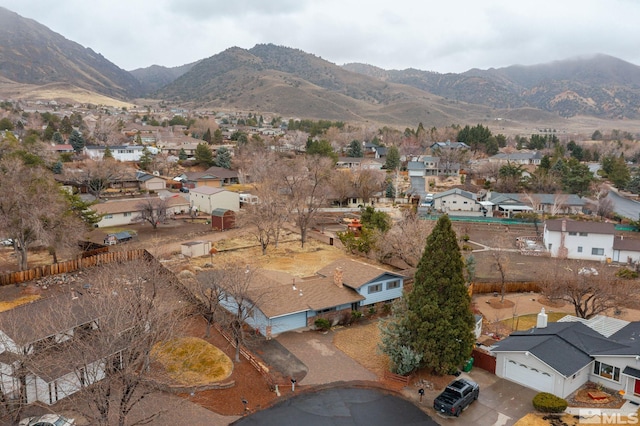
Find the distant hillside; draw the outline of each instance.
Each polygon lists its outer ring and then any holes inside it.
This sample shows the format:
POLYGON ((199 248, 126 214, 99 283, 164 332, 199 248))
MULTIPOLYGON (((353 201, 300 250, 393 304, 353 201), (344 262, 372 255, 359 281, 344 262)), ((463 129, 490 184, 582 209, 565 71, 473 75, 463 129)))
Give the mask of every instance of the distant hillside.
POLYGON ((140 68, 130 71, 130 72, 140 83, 145 94, 153 93, 172 82, 190 70, 197 62, 192 63, 170 68, 164 66, 154 65, 144 68, 140 68))
POLYGON ((532 66, 511 66, 506 68, 485 70, 473 69, 461 74, 442 74, 412 69, 387 71, 373 66, 361 64, 346 64, 343 68, 383 81, 409 85, 443 97, 500 109, 526 108, 531 107, 558 114, 563 117, 583 115, 605 118, 640 118, 640 67, 606 55, 598 55, 587 59, 573 59, 532 66))
POLYGON ((427 119, 435 125, 470 119, 475 120, 488 114, 488 109, 481 106, 471 106, 456 101, 443 99, 415 88, 387 82, 348 71, 328 61, 297 49, 265 44, 248 50, 234 47, 197 63, 186 73, 156 93, 157 97, 170 101, 217 108, 233 108, 276 112, 281 115, 338 120, 370 121, 413 125, 427 119))
POLYGON ((33 20, 25 18, 0 6, 0 76, 15 82, 37 85, 43 85, 51 83, 67 83, 80 88, 118 98, 134 97, 142 93, 140 83, 129 73, 121 69, 97 53, 65 38, 33 20))

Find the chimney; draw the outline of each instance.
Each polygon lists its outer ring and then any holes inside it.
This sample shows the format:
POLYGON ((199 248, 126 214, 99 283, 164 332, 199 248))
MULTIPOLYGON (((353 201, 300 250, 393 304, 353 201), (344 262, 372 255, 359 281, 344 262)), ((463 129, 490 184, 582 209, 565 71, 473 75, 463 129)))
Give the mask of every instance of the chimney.
POLYGON ((561 223, 561 230, 562 232, 566 232, 566 219, 563 219, 561 223))
POLYGON ((341 267, 337 267, 334 272, 334 283, 337 287, 342 288, 343 286, 343 271, 341 267))
POLYGON ((541 312, 537 315, 537 319, 536 328, 546 328, 547 326, 548 315, 545 313, 545 309, 544 306, 541 310, 541 312))

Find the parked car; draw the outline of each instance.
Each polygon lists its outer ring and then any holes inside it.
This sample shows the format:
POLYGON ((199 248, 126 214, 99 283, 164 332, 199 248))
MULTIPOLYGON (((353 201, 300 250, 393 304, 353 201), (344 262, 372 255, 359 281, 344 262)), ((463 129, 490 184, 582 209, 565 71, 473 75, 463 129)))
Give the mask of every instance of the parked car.
POLYGON ((179 190, 181 192, 185 193, 189 193, 189 188, 187 187, 182 186, 179 190))
POLYGON ((461 412, 469 406, 473 401, 477 400, 479 393, 479 385, 471 380, 463 379, 457 379, 448 385, 441 394, 436 397, 433 405, 435 410, 448 415, 459 416, 461 412))
POLYGON ((36 417, 30 417, 22 419, 19 423, 19 426, 71 426, 75 425, 75 420, 71 419, 55 414, 46 414, 36 417))
POLYGON ((2 239, 0 242, 1 245, 6 247, 10 247, 14 245, 14 241, 11 239, 2 239))

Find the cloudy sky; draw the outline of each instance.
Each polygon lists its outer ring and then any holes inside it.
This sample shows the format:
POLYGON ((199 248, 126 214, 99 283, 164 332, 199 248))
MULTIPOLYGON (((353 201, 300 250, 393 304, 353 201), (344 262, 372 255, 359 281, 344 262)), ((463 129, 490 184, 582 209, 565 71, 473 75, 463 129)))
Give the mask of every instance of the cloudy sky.
POLYGON ((60 0, 0 0, 0 5, 25 17, 33 19, 68 38, 101 54, 122 68, 128 70, 152 65, 177 66, 215 55, 230 47, 250 48, 259 43, 271 43, 300 49, 340 65, 351 62, 362 62, 388 69, 414 68, 440 72, 462 72, 472 68, 488 69, 518 64, 529 65, 600 53, 608 54, 640 66, 640 25, 636 22, 640 14, 640 1, 633 0, 335 0, 60 0))

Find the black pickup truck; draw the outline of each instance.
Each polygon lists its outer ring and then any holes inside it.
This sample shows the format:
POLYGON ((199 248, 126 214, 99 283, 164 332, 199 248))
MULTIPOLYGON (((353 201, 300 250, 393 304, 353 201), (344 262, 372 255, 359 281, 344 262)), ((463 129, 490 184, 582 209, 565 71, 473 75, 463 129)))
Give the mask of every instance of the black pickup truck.
POLYGON ((464 379, 458 379, 448 385, 442 393, 435 398, 433 407, 437 411, 449 415, 459 416, 462 411, 478 398, 479 394, 479 385, 472 381, 464 379))

